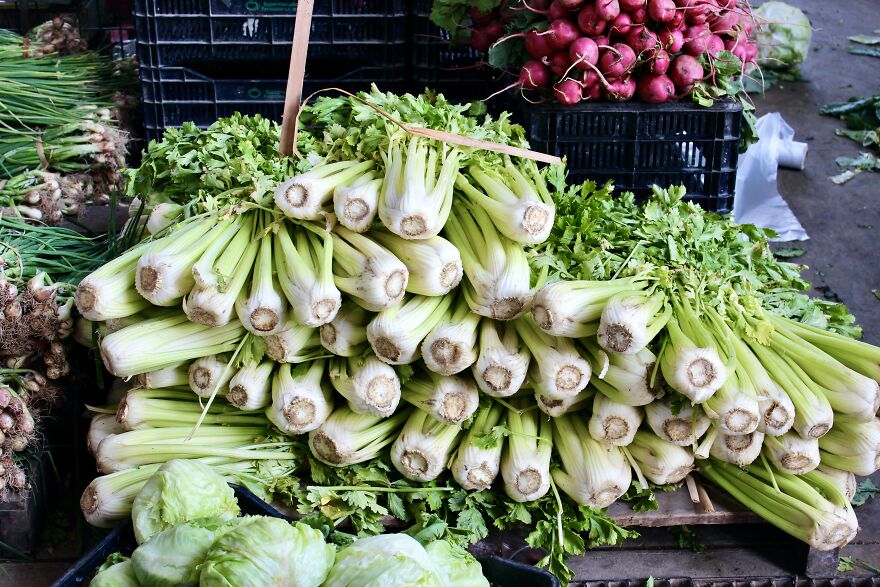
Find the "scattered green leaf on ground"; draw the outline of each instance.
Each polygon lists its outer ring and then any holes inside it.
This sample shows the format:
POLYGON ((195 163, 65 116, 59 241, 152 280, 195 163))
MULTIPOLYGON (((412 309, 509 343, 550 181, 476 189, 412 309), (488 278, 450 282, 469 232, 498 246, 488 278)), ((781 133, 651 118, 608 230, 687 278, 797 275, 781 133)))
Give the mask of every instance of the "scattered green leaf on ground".
POLYGON ((873 483, 871 479, 865 479, 860 483, 858 484, 857 489, 851 501, 854 506, 860 506, 864 504, 869 500, 875 497, 880 491, 880 487, 878 487, 873 483))
POLYGON ((690 550, 696 553, 703 553, 706 549, 705 545, 701 542, 692 529, 685 525, 673 526, 668 527, 668 531, 674 536, 676 537, 679 547, 685 550, 690 550))
POLYGON ((800 247, 785 247, 774 250, 774 256, 781 258, 794 258, 799 257, 803 255, 807 252, 807 249, 800 247))

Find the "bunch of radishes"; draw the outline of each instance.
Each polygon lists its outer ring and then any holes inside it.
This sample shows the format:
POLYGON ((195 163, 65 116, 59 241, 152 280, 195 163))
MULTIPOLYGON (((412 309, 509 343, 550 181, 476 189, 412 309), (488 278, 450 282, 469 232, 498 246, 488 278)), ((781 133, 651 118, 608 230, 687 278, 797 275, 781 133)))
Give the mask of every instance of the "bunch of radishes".
MULTIPOLYGON (((636 96, 647 103, 661 103, 688 95, 696 84, 705 80, 712 81, 714 59, 732 59, 728 51, 744 64, 755 60, 757 53, 755 43, 749 40, 754 24, 749 5, 733 0, 525 0, 519 5, 507 9, 530 11, 541 16, 525 31, 520 31, 500 39, 498 43, 508 42, 514 37, 523 37, 526 52, 531 58, 521 68, 517 84, 526 90, 549 90, 560 103, 570 105, 585 100, 627 101, 636 96)), ((500 23, 496 13, 494 23, 500 23)))

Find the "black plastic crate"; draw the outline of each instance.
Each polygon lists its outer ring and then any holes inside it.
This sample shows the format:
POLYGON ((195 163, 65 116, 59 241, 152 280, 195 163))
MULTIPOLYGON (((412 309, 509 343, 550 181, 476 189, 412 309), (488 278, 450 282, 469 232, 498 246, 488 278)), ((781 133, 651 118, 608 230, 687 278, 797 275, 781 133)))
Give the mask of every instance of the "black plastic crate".
POLYGON ((566 157, 570 181, 577 182, 589 179, 601 183, 613 179, 617 191, 632 191, 638 196, 647 196, 654 184, 663 186, 683 184, 687 189, 689 199, 712 211, 725 212, 732 211, 742 119, 742 105, 733 101, 721 101, 708 108, 685 102, 651 105, 635 101, 622 103, 582 103, 574 106, 519 104, 517 121, 525 126, 531 147, 536 150, 566 157))
MULTIPOLYGON (((229 60, 242 61, 289 60, 296 8, 296 0, 136 0, 134 8, 138 58, 144 67, 191 66, 203 63, 229 60)), ((390 68, 406 68, 406 59, 408 12, 406 0, 317 0, 314 7, 309 46, 309 67, 320 72, 325 61, 346 62, 353 68, 374 65, 379 73, 390 68)))
MULTIPOLYGON (((132 524, 129 520, 113 530, 89 552, 80 559, 59 579, 54 583, 52 587, 77 587, 87 584, 108 556, 118 551, 127 556, 137 547, 132 524)), ((495 556, 480 558, 484 574, 491 584, 501 587, 559 587, 559 582, 552 574, 533 566, 495 556)), ((241 511, 245 515, 261 515, 281 518, 291 521, 294 519, 284 515, 248 490, 236 485, 232 485, 241 511)))
MULTIPOLYGON (((288 64, 284 62, 256 64, 242 64, 226 62, 198 70, 182 67, 141 68, 142 98, 146 139, 159 138, 165 128, 179 126, 185 122, 192 122, 204 129, 219 118, 238 112, 244 114, 258 114, 280 122, 283 109, 288 64), (249 77, 245 79, 237 79, 243 73, 249 77)), ((377 68, 368 66, 348 71, 344 64, 325 67, 323 76, 318 80, 307 76, 304 85, 304 96, 327 87, 336 87, 349 91, 368 90, 371 83, 384 73, 377 68)), ((400 91, 404 85, 404 76, 385 75, 393 80, 380 84, 384 91, 400 91)))
POLYGON ((432 23, 429 17, 433 0, 413 0, 412 20, 412 57, 411 92, 421 92, 427 87, 444 94, 447 98, 457 100, 478 100, 487 98, 492 93, 510 83, 513 78, 486 65, 487 56, 477 51, 467 44, 450 44, 450 34, 432 23))

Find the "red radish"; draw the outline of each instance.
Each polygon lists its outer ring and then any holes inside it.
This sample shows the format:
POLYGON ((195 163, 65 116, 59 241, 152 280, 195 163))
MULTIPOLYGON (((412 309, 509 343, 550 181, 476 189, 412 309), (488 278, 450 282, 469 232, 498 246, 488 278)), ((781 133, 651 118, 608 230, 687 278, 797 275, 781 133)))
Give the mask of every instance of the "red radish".
POLYGON ((625 12, 622 12, 612 20, 609 32, 612 35, 617 35, 622 36, 629 32, 632 26, 632 20, 629 14, 625 12))
POLYGON ((578 81, 585 89, 595 85, 599 85, 600 79, 599 73, 594 69, 591 68, 582 72, 581 73, 578 81))
POLYGON ((673 18, 665 25, 671 30, 677 30, 682 29, 686 26, 685 21, 684 13, 680 10, 676 9, 673 18))
POLYGON ((641 8, 644 8, 646 4, 646 0, 619 0, 620 8, 624 11, 628 12, 632 12, 641 8))
POLYGON ((720 9, 732 10, 736 9, 737 5, 737 0, 716 0, 717 3, 720 9))
POLYGON ((738 43, 730 49, 731 53, 732 53, 744 63, 748 60, 748 51, 746 43, 738 43))
POLYGON ((581 100, 581 87, 579 83, 572 79, 566 79, 554 85, 554 95, 559 102, 564 105, 571 105, 575 104, 581 100))
POLYGON ((672 61, 669 71, 669 77, 681 93, 687 93, 692 89, 694 84, 703 78, 704 72, 701 64, 695 57, 687 55, 680 55, 672 61))
POLYGON ((479 52, 488 52, 492 44, 496 39, 490 39, 485 29, 481 28, 476 28, 472 31, 470 43, 472 47, 479 52))
POLYGON ((625 101, 629 100, 634 96, 636 89, 636 82, 632 77, 628 77, 612 81, 605 88, 605 94, 608 99, 614 101, 625 101))
POLYGON ((753 41, 748 41, 745 46, 746 51, 745 56, 745 62, 755 62, 757 57, 758 51, 756 43, 753 41))
POLYGON ((723 41, 720 36, 716 35, 711 35, 708 40, 707 44, 707 48, 706 52, 713 57, 717 55, 718 52, 725 50, 725 46, 723 41))
POLYGON ((552 54, 553 52, 548 36, 533 30, 524 35, 525 48, 528 54, 535 59, 541 59, 552 54))
POLYGON ((471 7, 470 12, 471 18, 476 26, 484 26, 494 21, 498 15, 497 10, 491 10, 487 12, 481 12, 477 7, 471 7))
POLYGON ((740 14, 739 27, 747 36, 751 36, 754 30, 755 23, 753 17, 749 14, 740 14))
POLYGON ((569 16, 569 12, 558 0, 554 0, 550 5, 546 13, 548 20, 553 21, 566 18, 569 16))
POLYGON ((649 0, 647 7, 649 17, 656 22, 668 22, 672 20, 676 12, 676 6, 673 0, 649 0))
POLYGON ((574 23, 566 19, 560 19, 552 22, 551 23, 547 33, 551 46, 555 49, 560 50, 567 49, 572 42, 581 35, 574 23))
POLYGON ((651 73, 658 74, 665 74, 669 68, 671 60, 669 53, 664 50, 658 50, 649 63, 649 69, 651 73))
POLYGON ((608 79, 615 79, 620 78, 629 73, 636 64, 637 59, 634 50, 630 46, 623 43, 615 43, 611 48, 604 50, 600 56, 598 67, 604 76, 608 79))
POLYGON ((601 35, 589 37, 600 47, 607 46, 611 44, 610 36, 606 34, 607 35, 601 35))
POLYGON ((556 0, 560 7, 570 12, 580 9, 584 5, 586 0, 556 0))
POLYGON ((610 21, 617 17, 621 12, 620 6, 618 0, 596 0, 596 12, 598 16, 604 20, 610 21))
POLYGON ((666 102, 675 96, 675 85, 669 77, 663 74, 649 74, 641 75, 637 85, 637 93, 639 98, 645 102, 655 104, 666 102))
POLYGON ((605 30, 607 25, 607 21, 599 17, 594 4, 588 4, 581 9, 577 17, 578 26, 587 36, 593 36, 602 34, 605 30))
POLYGON ((710 33, 708 29, 705 25, 695 25, 687 28, 684 34, 685 42, 683 48, 684 53, 693 56, 697 56, 707 52, 710 33))
POLYGON ((656 34, 644 26, 633 26, 625 38, 628 45, 638 54, 648 51, 652 51, 660 46, 659 40, 656 34))
POLYGON ((569 68, 571 67, 572 63, 569 59, 567 51, 559 51, 550 58, 547 63, 548 66, 554 75, 560 78, 564 77, 569 68))
POLYGON ((670 53, 678 53, 682 50, 684 43, 684 33, 680 30, 676 30, 672 32, 672 40, 670 44, 667 48, 670 53))
POLYGON ((740 16, 737 12, 717 13, 709 18, 710 28, 712 32, 720 35, 725 34, 729 36, 735 36, 737 31, 737 27, 740 21, 740 16))
POLYGON ((534 89, 550 86, 550 72, 544 64, 536 60, 530 60, 525 63, 521 69, 518 82, 524 89, 534 89))
POLYGON ((598 62, 599 52, 597 44, 591 39, 584 37, 577 39, 570 45, 568 55, 570 61, 577 69, 593 71, 590 65, 594 65, 598 62))
POLYGON ((648 17, 647 9, 643 7, 630 12, 629 12, 632 23, 637 24, 646 24, 648 17))
POLYGON ((602 97, 602 85, 598 81, 588 86, 584 86, 582 90, 582 100, 589 100, 593 101, 598 100, 602 97))

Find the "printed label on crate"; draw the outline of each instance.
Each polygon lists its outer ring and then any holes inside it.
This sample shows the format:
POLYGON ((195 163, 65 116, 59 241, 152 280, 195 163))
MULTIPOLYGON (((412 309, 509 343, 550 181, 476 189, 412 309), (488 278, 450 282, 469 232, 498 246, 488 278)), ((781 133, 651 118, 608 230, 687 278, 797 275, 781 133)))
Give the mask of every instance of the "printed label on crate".
POLYGON ((285 90, 266 89, 254 86, 247 89, 245 95, 246 99, 264 101, 283 102, 285 95, 285 90))
POLYGON ((295 15, 297 4, 297 0, 210 0, 211 14, 246 14, 269 15, 275 14, 280 15, 295 15))

